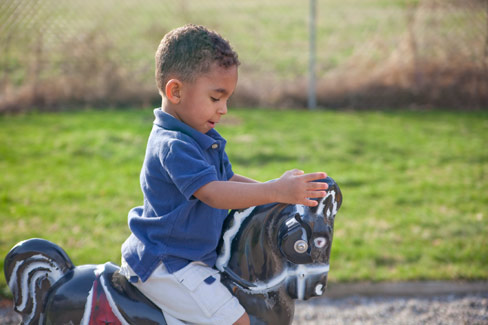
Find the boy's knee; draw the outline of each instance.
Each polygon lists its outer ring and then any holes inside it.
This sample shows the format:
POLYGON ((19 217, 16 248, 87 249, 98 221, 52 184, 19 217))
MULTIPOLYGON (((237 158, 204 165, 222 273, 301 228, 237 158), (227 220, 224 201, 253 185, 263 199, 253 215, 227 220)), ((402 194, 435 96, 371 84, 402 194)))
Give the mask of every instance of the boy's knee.
POLYGON ((233 325, 250 325, 250 320, 249 316, 246 311, 233 325))

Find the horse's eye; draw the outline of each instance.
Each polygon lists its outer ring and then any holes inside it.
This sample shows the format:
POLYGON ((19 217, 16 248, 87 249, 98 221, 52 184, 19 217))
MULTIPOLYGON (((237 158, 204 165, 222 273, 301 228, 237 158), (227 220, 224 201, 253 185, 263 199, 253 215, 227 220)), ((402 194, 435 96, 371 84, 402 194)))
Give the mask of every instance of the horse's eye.
POLYGON ((318 237, 314 239, 314 244, 317 248, 321 248, 325 247, 327 243, 327 239, 324 237, 318 237))

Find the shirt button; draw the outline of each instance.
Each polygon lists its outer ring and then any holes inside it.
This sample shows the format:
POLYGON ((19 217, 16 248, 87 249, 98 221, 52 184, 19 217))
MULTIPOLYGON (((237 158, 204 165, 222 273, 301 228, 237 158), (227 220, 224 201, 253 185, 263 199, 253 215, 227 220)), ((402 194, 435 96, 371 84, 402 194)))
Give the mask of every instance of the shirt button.
POLYGON ((218 144, 217 143, 213 143, 215 144, 212 144, 211 148, 213 149, 217 149, 218 148, 218 144))

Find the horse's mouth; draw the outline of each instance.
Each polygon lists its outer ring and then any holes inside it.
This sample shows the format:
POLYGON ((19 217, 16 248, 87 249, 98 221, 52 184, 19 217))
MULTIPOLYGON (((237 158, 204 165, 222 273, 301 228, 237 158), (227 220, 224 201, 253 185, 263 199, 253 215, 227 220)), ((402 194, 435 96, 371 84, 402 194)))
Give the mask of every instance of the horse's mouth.
POLYGON ((328 264, 312 264, 308 265, 298 265, 293 275, 287 279, 287 291, 291 298, 301 300, 306 300, 313 297, 320 296, 323 294, 327 284, 327 279, 329 268, 328 264))

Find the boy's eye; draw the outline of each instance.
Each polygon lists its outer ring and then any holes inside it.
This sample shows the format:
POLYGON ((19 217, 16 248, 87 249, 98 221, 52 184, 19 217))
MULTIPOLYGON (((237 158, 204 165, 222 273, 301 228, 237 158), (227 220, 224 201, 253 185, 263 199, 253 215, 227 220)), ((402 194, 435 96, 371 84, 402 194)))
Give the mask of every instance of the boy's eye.
POLYGON ((218 98, 212 97, 210 97, 212 102, 217 102, 221 99, 218 98))

